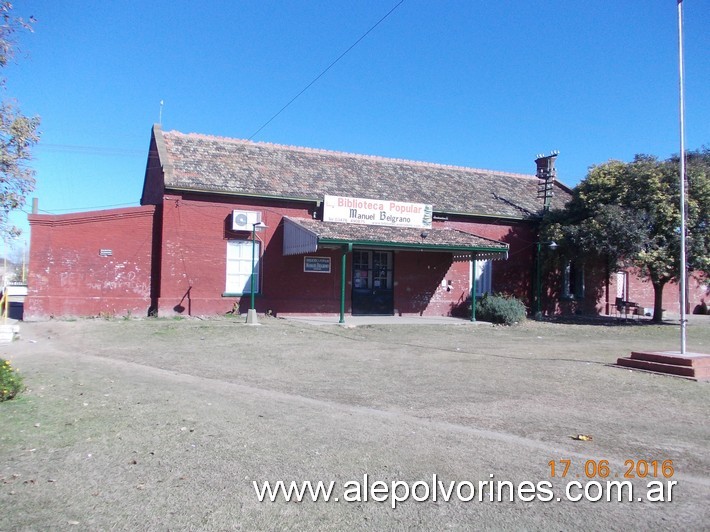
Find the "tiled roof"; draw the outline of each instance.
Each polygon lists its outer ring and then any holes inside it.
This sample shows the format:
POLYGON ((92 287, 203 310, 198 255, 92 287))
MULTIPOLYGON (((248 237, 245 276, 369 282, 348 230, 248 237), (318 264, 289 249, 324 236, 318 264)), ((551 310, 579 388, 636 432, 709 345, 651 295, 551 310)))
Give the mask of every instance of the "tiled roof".
POLYGON ((497 241, 450 228, 425 229, 324 222, 318 220, 284 217, 284 255, 302 254, 316 251, 321 245, 344 244, 372 247, 385 247, 391 249, 403 249, 453 252, 455 260, 469 260, 472 254, 479 259, 505 259, 508 255, 508 245, 497 241))
MULTIPOLYGON (((328 151, 177 132, 163 132, 156 125, 154 129, 161 165, 165 169, 165 189, 181 189, 274 197, 322 200, 324 195, 359 197, 432 204, 435 212, 468 214, 517 218, 525 218, 539 213, 543 203, 537 197, 538 179, 534 176, 328 151)), ((569 192, 557 185, 553 204, 561 205, 569 199, 569 192)))
POLYGON ((508 246, 500 242, 454 229, 446 228, 434 229, 409 228, 385 226, 323 222, 318 220, 289 218, 290 221, 296 223, 316 235, 320 241, 381 243, 386 244, 399 244, 430 247, 434 246, 454 248, 476 248, 505 251, 508 246))

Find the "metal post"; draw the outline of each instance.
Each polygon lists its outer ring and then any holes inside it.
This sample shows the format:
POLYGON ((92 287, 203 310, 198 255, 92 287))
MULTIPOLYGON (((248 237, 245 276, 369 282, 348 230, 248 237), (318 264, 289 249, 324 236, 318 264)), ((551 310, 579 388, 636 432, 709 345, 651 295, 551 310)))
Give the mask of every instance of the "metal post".
POLYGON ((252 258, 251 265, 250 288, 250 307, 247 313, 247 318, 246 323, 252 325, 258 325, 258 320, 255 308, 255 272, 256 266, 255 262, 256 254, 256 226, 266 227, 260 222, 252 223, 252 258))
POLYGON ((680 351, 683 356, 686 352, 686 329, 687 325, 686 310, 687 303, 686 282, 686 249, 685 180, 685 145, 684 122, 684 89, 683 44, 683 31, 682 0, 678 0, 677 4, 678 12, 679 70, 679 118, 680 140, 680 200, 681 222, 680 231, 681 235, 680 246, 680 281, 679 285, 680 293, 680 329, 681 333, 680 342, 680 351))
POLYGON ((541 281, 541 248, 542 242, 537 242, 536 255, 536 305, 535 318, 541 317, 541 298, 542 294, 541 281))
POLYGON ((348 251, 352 249, 352 245, 350 244, 343 247, 341 265, 341 293, 340 312, 339 323, 344 325, 345 321, 345 307, 346 285, 346 278, 347 256, 348 251))
POLYGON ((255 304, 254 281, 255 259, 255 242, 256 228, 257 222, 252 225, 252 262, 251 266, 250 287, 251 302, 250 307, 251 311, 255 310, 255 304))
POLYGON ((474 322, 476 321, 476 303, 477 281, 477 260, 474 258, 472 261, 472 281, 471 296, 472 306, 471 321, 474 322))

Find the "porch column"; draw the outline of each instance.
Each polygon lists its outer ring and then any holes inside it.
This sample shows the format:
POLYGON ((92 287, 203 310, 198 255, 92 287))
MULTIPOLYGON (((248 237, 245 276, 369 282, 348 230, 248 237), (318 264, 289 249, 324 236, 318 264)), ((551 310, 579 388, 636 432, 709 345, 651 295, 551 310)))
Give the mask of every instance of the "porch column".
POLYGON ((472 283, 471 294, 472 308, 471 321, 474 322, 476 321, 476 303, 477 281, 477 261, 474 254, 472 257, 472 283))
POLYGON ((352 251, 352 243, 343 246, 342 254, 341 267, 341 291, 340 314, 339 323, 344 325, 345 321, 344 317, 345 313, 346 287, 347 254, 348 252, 352 251))

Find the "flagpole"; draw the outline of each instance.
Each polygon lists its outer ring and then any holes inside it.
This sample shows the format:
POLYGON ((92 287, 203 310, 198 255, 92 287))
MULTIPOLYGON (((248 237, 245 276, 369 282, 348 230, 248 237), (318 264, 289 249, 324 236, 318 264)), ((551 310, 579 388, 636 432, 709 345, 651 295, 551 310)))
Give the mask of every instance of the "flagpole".
POLYGON ((684 121, 684 71, 683 48, 683 25, 682 0, 677 0, 678 20, 679 66, 679 116, 680 138, 680 201, 681 221, 680 232, 681 236, 680 247, 680 328, 681 332, 680 343, 680 351, 683 356, 686 352, 686 329, 687 323, 686 310, 687 304, 686 281, 686 226, 685 171, 685 144, 684 121))

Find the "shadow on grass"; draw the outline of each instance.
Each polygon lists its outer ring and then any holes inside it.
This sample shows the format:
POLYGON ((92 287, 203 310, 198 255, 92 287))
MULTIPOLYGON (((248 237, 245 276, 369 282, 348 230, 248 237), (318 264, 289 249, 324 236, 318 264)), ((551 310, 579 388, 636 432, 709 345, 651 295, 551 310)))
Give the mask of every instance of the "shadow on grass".
POLYGON ((673 326, 678 326, 677 321, 667 321, 655 322, 646 318, 602 316, 555 316, 553 317, 547 317, 537 320, 530 320, 548 323, 566 325, 584 325, 610 327, 630 327, 654 325, 673 326))
MULTIPOLYGON (((533 358, 523 355, 515 355, 484 353, 458 348, 457 349, 440 346, 435 346, 403 341, 390 340, 377 342, 374 338, 354 337, 343 331, 322 328, 322 326, 315 329, 320 334, 339 337, 350 341, 357 342, 379 343, 387 347, 396 346, 452 353, 459 355, 473 355, 482 357, 524 361, 528 361, 533 360, 539 362, 566 362, 578 364, 591 364, 603 366, 608 366, 609 362, 583 359, 556 357, 533 358)), ((288 324, 295 327, 296 325, 288 324)))

